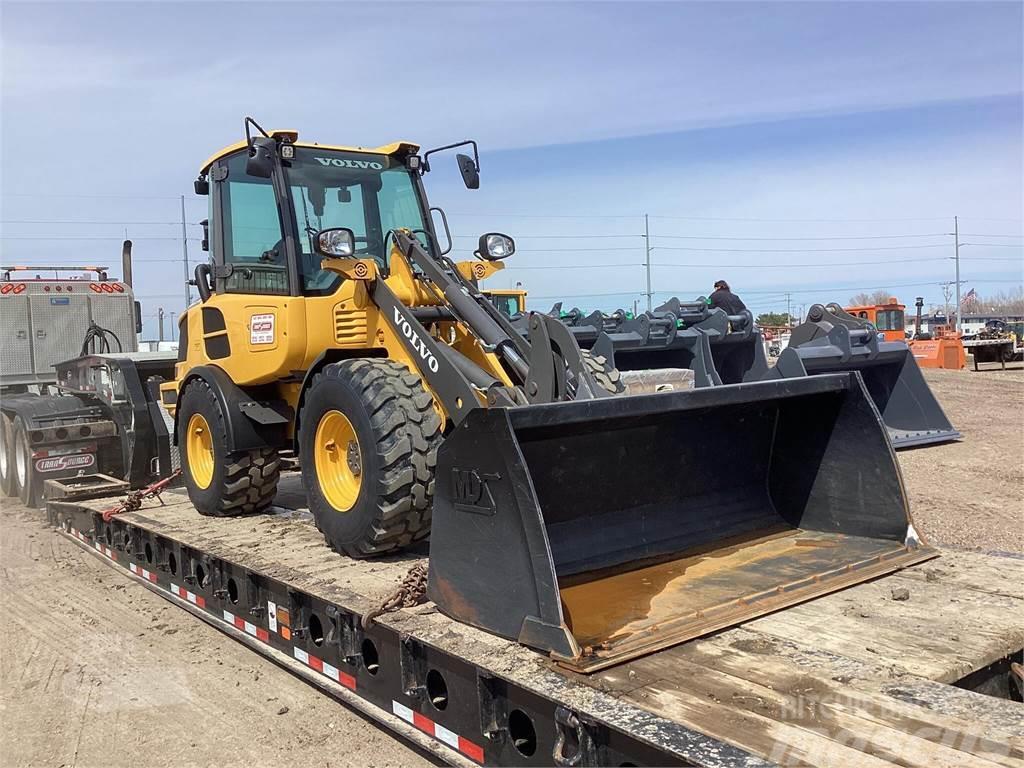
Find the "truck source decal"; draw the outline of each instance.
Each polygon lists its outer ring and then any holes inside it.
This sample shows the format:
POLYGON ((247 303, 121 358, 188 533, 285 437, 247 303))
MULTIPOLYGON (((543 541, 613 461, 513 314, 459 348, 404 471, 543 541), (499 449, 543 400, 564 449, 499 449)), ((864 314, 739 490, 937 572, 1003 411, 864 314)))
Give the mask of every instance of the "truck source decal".
POLYGON ((439 368, 439 364, 437 359, 409 322, 397 307, 394 307, 394 323, 409 342, 416 353, 423 359, 430 371, 437 373, 439 368))
POLYGON ((35 460, 35 467, 38 472, 51 472, 89 467, 95 464, 95 455, 87 453, 85 454, 76 454, 60 456, 52 456, 35 460))

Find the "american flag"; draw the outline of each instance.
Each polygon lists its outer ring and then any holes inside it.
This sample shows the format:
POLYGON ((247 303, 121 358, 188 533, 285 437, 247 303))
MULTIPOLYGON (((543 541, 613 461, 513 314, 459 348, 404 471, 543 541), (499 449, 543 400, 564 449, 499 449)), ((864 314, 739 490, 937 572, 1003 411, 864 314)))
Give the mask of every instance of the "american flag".
POLYGON ((966 303, 972 299, 976 298, 976 291, 973 287, 970 291, 961 298, 961 304, 966 303))

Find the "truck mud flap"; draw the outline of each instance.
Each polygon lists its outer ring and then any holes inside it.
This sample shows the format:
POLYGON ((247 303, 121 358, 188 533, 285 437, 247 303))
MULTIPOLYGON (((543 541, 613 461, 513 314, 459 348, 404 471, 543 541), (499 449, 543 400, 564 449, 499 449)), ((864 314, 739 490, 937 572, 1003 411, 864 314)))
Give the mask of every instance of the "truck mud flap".
POLYGON ((771 377, 790 377, 858 371, 863 378, 866 389, 879 411, 893 446, 898 450, 913 447, 959 440, 961 435, 952 425, 932 392, 908 346, 898 342, 880 342, 872 349, 863 347, 846 350, 817 341, 784 350, 775 367, 767 375, 771 377))
POLYGON ((935 551, 921 544, 911 524, 903 484, 886 432, 858 372, 645 395, 472 412, 439 449, 430 553, 429 596, 446 615, 546 652, 570 669, 591 672, 934 557, 935 551))

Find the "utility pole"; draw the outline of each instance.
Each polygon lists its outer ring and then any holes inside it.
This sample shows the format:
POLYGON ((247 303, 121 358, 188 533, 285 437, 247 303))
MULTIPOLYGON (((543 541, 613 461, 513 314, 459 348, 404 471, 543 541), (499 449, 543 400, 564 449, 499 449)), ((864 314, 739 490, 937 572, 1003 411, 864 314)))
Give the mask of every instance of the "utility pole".
POLYGON ((191 293, 189 283, 189 264, 187 242, 187 230, 185 206, 185 196, 180 195, 181 209, 182 241, 183 251, 183 265, 184 283, 185 309, 191 304, 191 293))
POLYGON ((954 219, 955 261, 956 305, 956 319, 955 330, 959 333, 961 330, 961 317, 962 313, 961 302, 961 294, 960 287, 961 283, 960 276, 959 248, 960 246, 958 234, 958 217, 954 215, 954 219))
POLYGON ((651 249, 649 235, 649 219, 648 214, 644 213, 645 239, 645 257, 646 279, 646 289, 647 287, 646 297, 647 311, 652 311, 651 269, 651 249))
POLYGON ((164 339, 164 309, 160 307, 157 314, 158 320, 158 341, 163 343, 164 339))
POLYGON ((171 312, 169 315, 169 320, 171 341, 175 341, 176 326, 175 323, 175 313, 171 312))
POLYGON ((791 303, 791 296, 790 292, 785 294, 786 300, 786 306, 787 324, 792 328, 791 303))

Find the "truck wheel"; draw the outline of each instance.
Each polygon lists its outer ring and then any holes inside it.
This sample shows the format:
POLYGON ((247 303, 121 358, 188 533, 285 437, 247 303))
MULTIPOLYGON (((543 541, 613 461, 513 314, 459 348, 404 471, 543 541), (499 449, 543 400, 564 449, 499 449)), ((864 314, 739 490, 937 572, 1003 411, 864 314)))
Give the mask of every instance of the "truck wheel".
POLYGON ((625 389, 619 370, 608 363, 607 359, 602 355, 593 355, 589 350, 581 350, 583 362, 601 387, 611 394, 616 395, 624 393, 625 389))
POLYGON ((22 503, 27 507, 33 508, 38 507, 41 499, 41 481, 38 474, 35 470, 26 428, 23 419, 19 416, 14 418, 13 427, 13 441, 14 481, 17 485, 18 495, 22 503))
POLYGON ((351 557, 365 558, 399 550, 429 535, 437 448, 441 441, 441 421, 418 374, 391 360, 359 359, 330 364, 314 377, 301 411, 299 441, 303 480, 316 524, 332 548, 351 557))
POLYGON ((18 497, 19 489, 16 482, 13 434, 13 424, 11 419, 4 414, 0 414, 0 490, 6 497, 18 497))
POLYGON ((264 511, 275 498, 280 471, 280 463, 276 449, 272 448, 227 452, 225 422, 215 395, 205 381, 195 380, 187 385, 181 399, 178 418, 180 451, 183 475, 190 499, 200 514, 215 517, 233 516, 264 511))

